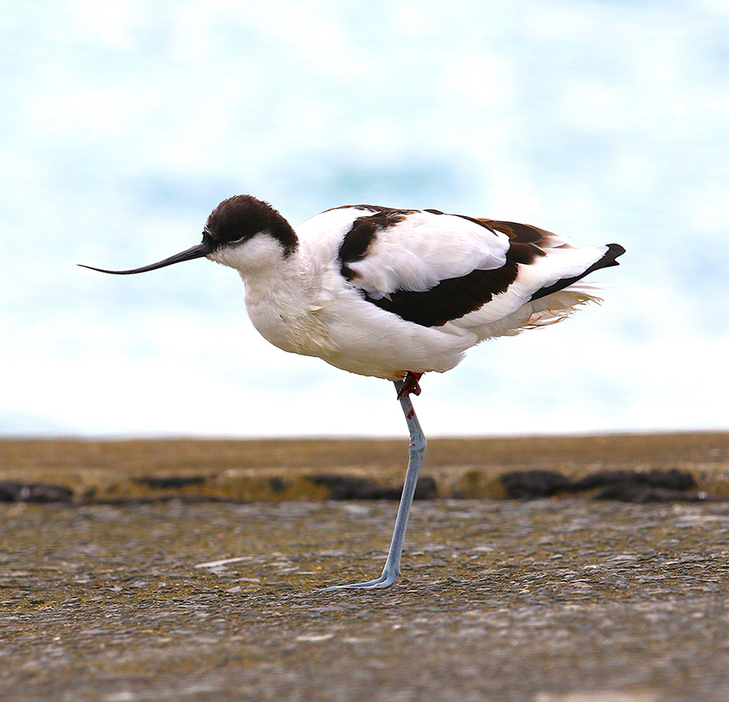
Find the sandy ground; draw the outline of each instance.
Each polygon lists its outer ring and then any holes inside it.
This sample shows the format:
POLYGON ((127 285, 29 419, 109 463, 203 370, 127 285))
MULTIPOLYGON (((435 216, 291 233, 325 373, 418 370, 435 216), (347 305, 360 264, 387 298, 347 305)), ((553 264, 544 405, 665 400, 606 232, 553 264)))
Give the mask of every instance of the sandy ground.
MULTIPOLYGON (((3 700, 52 700, 122 702, 149 700, 493 700, 541 702, 594 702, 721 701, 729 699, 729 504, 713 495, 701 502, 628 503, 585 496, 530 500, 440 498, 415 502, 403 562, 403 578, 389 590, 321 592, 320 587, 378 575, 387 547, 397 505, 392 500, 336 501, 307 498, 248 502, 210 501, 213 481, 171 487, 185 494, 161 499, 81 499, 84 469, 134 485, 129 476, 217 475, 216 471, 276 470, 291 478, 297 470, 372 472, 379 461, 385 474, 403 457, 402 442, 368 444, 364 462, 360 442, 304 443, 301 454, 294 449, 298 442, 232 446, 240 442, 101 442, 0 442, 1 479, 41 478, 75 470, 73 501, 44 504, 11 503, 0 505, 0 695, 3 700)), ((486 440, 434 452, 433 475, 466 466, 471 470, 557 468, 574 477, 594 468, 692 468, 704 486, 724 485, 729 437, 718 433, 662 439, 614 437, 545 441, 537 451, 531 441, 494 442, 485 460, 486 440)))

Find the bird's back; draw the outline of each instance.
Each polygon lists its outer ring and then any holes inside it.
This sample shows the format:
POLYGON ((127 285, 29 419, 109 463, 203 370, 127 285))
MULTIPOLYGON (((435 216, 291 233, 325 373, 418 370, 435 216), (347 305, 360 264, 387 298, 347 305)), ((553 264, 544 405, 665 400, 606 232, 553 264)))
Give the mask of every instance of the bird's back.
POLYGON ((331 337, 344 351, 327 361, 354 371, 391 377, 394 371, 446 370, 459 362, 464 350, 484 339, 560 321, 582 303, 598 300, 595 287, 580 282, 584 276, 599 268, 615 265, 622 246, 575 247, 566 239, 540 228, 510 222, 445 214, 436 210, 408 210, 361 205, 336 208, 322 213, 296 228, 304 256, 323 270, 336 320, 329 325, 331 337), (377 374, 364 361, 365 356, 376 360, 377 374))
MULTIPOLYGON (((406 210, 360 205, 329 210, 313 218, 297 229, 297 234, 370 303, 415 324, 430 327, 439 327, 450 323, 471 329, 489 325, 510 315, 521 307, 570 287, 575 295, 575 304, 595 298, 594 287, 575 284, 594 270, 613 265, 624 250, 619 245, 575 247, 567 239, 540 228, 512 222, 445 214, 436 210, 406 210)), ((563 294, 555 308, 560 310, 568 301, 568 296, 563 294)), ((543 318, 549 305, 535 305, 543 318)), ((482 337, 495 335, 483 330, 482 337)))

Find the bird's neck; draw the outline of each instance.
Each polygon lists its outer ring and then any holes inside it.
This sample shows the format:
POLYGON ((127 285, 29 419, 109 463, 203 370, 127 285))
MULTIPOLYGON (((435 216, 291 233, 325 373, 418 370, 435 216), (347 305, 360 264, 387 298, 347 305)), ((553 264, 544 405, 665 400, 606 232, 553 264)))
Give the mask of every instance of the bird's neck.
POLYGON ((316 298, 321 287, 316 268, 308 258, 302 255, 300 246, 286 255, 277 243, 264 237, 255 237, 262 240, 246 253, 246 265, 235 265, 245 285, 245 302, 250 319, 258 331, 271 343, 287 351, 309 355, 321 355, 328 344, 326 330, 316 314, 321 309, 316 298))
POLYGON ((286 247, 274 233, 260 232, 249 240, 235 247, 223 247, 209 256, 212 260, 236 270, 243 280, 246 290, 246 303, 249 309, 256 306, 287 307, 290 314, 291 309, 301 304, 302 292, 306 287, 306 266, 295 233, 292 245, 286 247))
POLYGON ((290 297, 294 300, 301 298, 301 293, 306 286, 307 268, 298 247, 294 248, 290 253, 286 253, 277 240, 263 236, 257 236, 245 245, 245 256, 233 266, 239 273, 246 287, 246 303, 259 303, 269 298, 272 303, 290 297))

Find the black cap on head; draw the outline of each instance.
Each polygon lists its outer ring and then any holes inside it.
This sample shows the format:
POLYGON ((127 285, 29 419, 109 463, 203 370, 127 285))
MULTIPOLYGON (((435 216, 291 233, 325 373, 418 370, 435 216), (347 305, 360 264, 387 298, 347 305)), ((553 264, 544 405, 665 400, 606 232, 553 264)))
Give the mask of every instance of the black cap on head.
POLYGON ((230 244, 243 242, 261 232, 267 232, 281 243, 287 256, 296 248, 297 238, 289 223, 269 204, 249 195, 237 195, 223 201, 212 211, 207 220, 203 236, 216 248, 230 244))

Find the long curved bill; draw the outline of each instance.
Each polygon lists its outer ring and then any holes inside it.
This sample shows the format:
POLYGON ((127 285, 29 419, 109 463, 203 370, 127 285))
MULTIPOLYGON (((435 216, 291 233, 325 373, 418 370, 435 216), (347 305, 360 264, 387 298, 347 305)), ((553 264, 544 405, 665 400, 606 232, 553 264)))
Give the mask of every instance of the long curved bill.
POLYGON ((122 270, 110 270, 98 268, 82 264, 77 265, 96 271, 117 275, 126 275, 146 272, 175 264, 181 262, 204 257, 211 253, 213 249, 204 242, 158 262, 134 269, 122 270))

